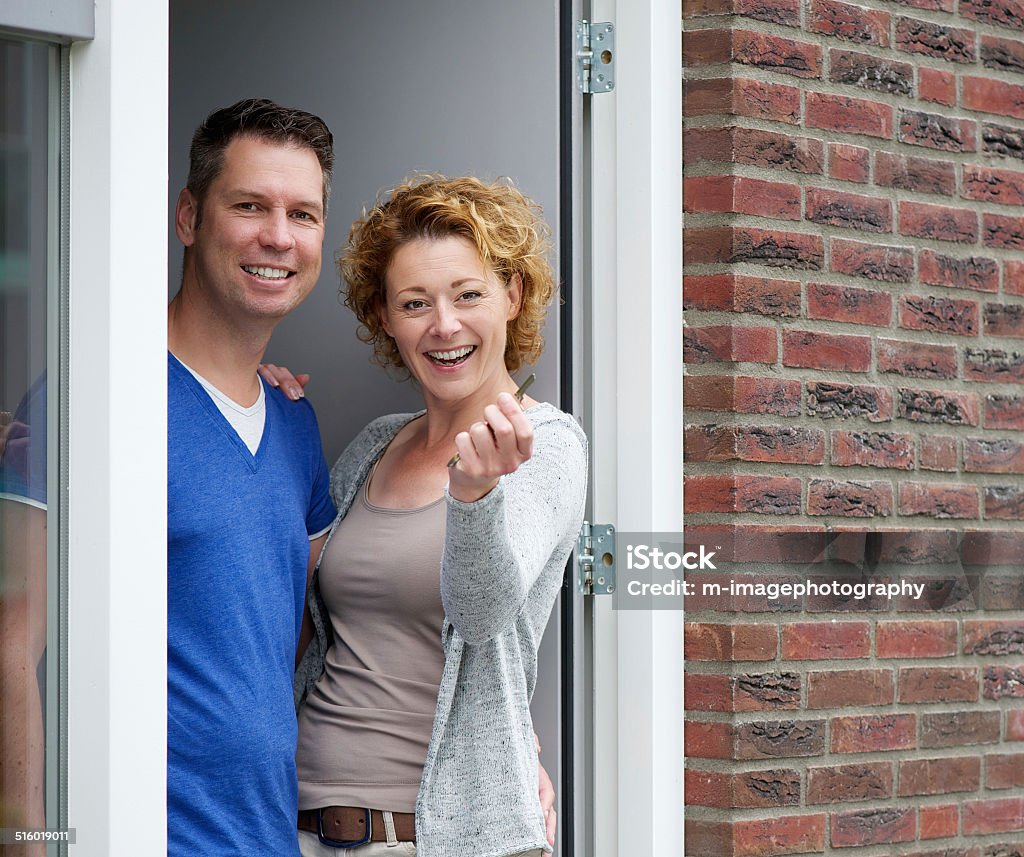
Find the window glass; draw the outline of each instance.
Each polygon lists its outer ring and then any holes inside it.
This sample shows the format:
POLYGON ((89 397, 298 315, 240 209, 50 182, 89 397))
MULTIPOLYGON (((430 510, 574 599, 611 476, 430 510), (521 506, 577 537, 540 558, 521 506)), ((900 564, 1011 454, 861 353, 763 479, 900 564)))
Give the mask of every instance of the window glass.
MULTIPOLYGON (((56 828, 56 819, 48 820, 45 812, 47 735, 47 523, 56 528, 55 503, 48 498, 48 432, 47 379, 52 340, 56 248, 52 246, 55 199, 53 157, 56 128, 51 127, 52 88, 57 48, 39 43, 0 39, 0 828, 56 828)), ((4 855, 45 855, 43 845, 0 845, 4 855)))

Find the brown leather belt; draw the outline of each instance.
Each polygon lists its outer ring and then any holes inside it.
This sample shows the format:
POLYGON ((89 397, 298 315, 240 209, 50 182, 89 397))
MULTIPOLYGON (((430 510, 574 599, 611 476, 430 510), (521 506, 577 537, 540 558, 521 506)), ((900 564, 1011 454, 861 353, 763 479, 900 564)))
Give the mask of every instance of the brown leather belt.
MULTIPOLYGON (((371 841, 388 841, 382 811, 374 809, 370 810, 354 807, 331 806, 312 810, 299 810, 298 815, 298 829, 318 834, 324 842, 353 843, 371 841), (365 827, 369 817, 371 828, 369 838, 365 827)), ((395 834, 397 841, 415 841, 415 814, 407 812, 393 812, 395 834)))

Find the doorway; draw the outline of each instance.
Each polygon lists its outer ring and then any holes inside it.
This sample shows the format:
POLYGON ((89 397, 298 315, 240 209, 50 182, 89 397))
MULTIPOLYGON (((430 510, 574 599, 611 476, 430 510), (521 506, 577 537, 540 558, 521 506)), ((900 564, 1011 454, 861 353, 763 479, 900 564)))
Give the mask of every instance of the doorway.
MULTIPOLYGON (((419 409, 420 398, 410 383, 399 384, 369 362, 370 348, 357 339, 354 317, 340 304, 334 255, 344 244, 351 221, 383 191, 418 171, 476 175, 487 180, 508 175, 524 193, 542 206, 554 238, 566 234, 570 199, 563 167, 562 40, 561 0, 524 0, 514 3, 482 3, 472 0, 411 3, 406 0, 308 0, 300 5, 261 0, 170 0, 169 205, 171 210, 187 173, 187 152, 192 131, 211 110, 246 97, 265 97, 321 115, 334 132, 336 159, 321 278, 311 297, 277 328, 266 359, 313 375, 307 392, 316 409, 329 464, 364 425, 381 414, 419 409)), ((577 600, 568 589, 570 604, 556 604, 542 644, 532 716, 544 750, 542 760, 556 784, 561 832, 570 818, 565 774, 567 709, 563 676, 571 663, 565 644, 577 600)), ((545 330, 546 350, 535 369, 538 380, 531 394, 571 411, 572 404, 564 400, 567 339, 554 306, 545 330)), ((181 246, 169 230, 169 293, 176 291, 180 276, 181 246)), ((566 252, 564 237, 552 260, 556 271, 567 269, 558 253, 566 252)), ((556 854, 568 855, 572 849, 556 847, 556 854)))

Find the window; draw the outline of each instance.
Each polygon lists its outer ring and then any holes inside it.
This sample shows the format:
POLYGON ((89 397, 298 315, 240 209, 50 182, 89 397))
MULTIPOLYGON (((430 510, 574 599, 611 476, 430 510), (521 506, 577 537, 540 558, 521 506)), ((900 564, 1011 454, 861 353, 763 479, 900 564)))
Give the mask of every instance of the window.
MULTIPOLYGON (((59 621, 62 598, 61 497, 60 459, 62 374, 60 357, 65 300, 62 282, 60 154, 63 127, 61 48, 49 44, 0 37, 0 642, 0 828, 62 828, 61 786, 63 762, 61 703, 63 630, 59 621)), ((4 854, 37 855, 48 853, 44 845, 5 845, 4 854)))

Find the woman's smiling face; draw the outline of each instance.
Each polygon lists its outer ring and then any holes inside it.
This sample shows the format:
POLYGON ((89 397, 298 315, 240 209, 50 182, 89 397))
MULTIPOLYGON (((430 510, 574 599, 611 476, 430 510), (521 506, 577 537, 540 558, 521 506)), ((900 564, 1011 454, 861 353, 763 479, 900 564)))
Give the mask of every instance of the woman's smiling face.
POLYGON ((385 274, 386 300, 381 315, 385 330, 395 341, 405 365, 420 384, 428 405, 461 401, 481 392, 495 394, 509 378, 504 359, 508 322, 516 316, 522 292, 517 276, 507 285, 483 262, 475 246, 465 238, 453 236, 440 239, 417 239, 402 245, 394 254, 385 274))

